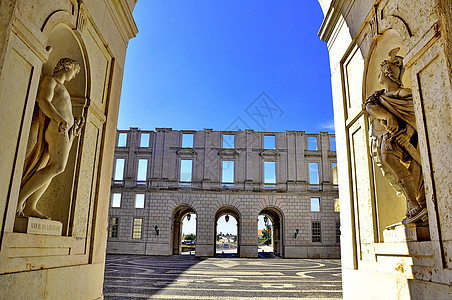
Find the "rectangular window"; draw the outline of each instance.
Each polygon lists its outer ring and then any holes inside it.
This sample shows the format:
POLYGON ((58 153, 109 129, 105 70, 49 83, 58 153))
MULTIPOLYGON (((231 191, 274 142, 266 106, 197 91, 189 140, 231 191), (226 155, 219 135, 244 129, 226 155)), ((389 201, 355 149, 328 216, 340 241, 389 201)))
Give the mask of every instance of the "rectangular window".
POLYGON ((318 197, 314 198, 311 198, 311 212, 319 212, 320 210, 320 198, 316 198, 318 197))
POLYGON ((144 208, 145 204, 145 194, 136 194, 135 199, 135 208, 144 208))
POLYGON ((147 180, 147 176, 148 160, 146 159, 139 159, 138 162, 137 179, 137 181, 145 181, 147 180))
POLYGON ((309 163, 309 181, 311 185, 318 185, 319 183, 318 165, 318 163, 309 163))
POLYGON ((117 217, 112 217, 111 219, 110 217, 109 232, 109 237, 112 238, 117 238, 118 236, 119 222, 119 218, 117 217))
POLYGON ((318 150, 317 145, 317 137, 308 137, 308 150, 318 150))
POLYGON ((333 184, 337 185, 338 183, 338 171, 337 164, 338 163, 334 162, 332 164, 332 170, 333 184))
POLYGON ((336 151, 336 141, 335 137, 331 137, 330 140, 330 150, 332 151, 336 151))
POLYGON ((264 161, 264 186, 268 188, 275 188, 276 186, 276 162, 270 162, 266 161, 265 163, 264 161))
POLYGON ((193 142, 194 134, 184 134, 186 133, 182 134, 182 148, 193 148, 193 142))
POLYGON ((334 198, 334 212, 340 212, 340 205, 339 198, 334 198))
POLYGON ((118 136, 118 144, 117 142, 118 147, 126 147, 127 143, 127 133, 119 133, 118 136))
POLYGON ((264 149, 275 149, 275 136, 273 135, 264 135, 264 149))
POLYGON ((124 176, 124 173, 125 159, 116 159, 115 170, 114 180, 122 181, 124 176))
POLYGON ((319 221, 313 221, 312 224, 312 242, 321 242, 321 222, 319 221))
POLYGON ((222 164, 222 183, 233 184, 234 182, 234 161, 223 161, 222 164))
POLYGON ((340 223, 338 222, 336 222, 336 243, 340 243, 341 230, 340 229, 340 223))
POLYGON ((234 148, 235 146, 235 136, 232 134, 223 134, 223 148, 234 148))
POLYGON ((111 206, 115 208, 117 208, 121 206, 121 200, 122 194, 120 193, 113 193, 112 198, 112 204, 111 206))
POLYGON ((192 160, 181 160, 180 171, 180 182, 186 183, 190 183, 192 180, 192 160))
POLYGON ((141 218, 134 218, 133 223, 133 227, 132 238, 135 239, 141 239, 142 235, 142 225, 143 219, 141 218))
POLYGON ((150 134, 148 133, 141 133, 140 140, 140 147, 149 147, 150 141, 150 134))

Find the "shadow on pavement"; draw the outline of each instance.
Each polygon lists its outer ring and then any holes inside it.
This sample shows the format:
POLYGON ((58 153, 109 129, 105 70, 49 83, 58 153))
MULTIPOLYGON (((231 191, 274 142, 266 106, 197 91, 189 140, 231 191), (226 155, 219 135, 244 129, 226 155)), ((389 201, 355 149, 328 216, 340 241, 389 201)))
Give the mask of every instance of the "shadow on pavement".
POLYGON ((111 255, 107 254, 106 259, 104 279, 104 290, 105 299, 124 299, 125 295, 136 295, 145 292, 147 296, 152 296, 171 284, 177 284, 178 277, 193 266, 203 261, 203 258, 187 255, 183 255, 171 256, 156 260, 155 257, 140 255, 111 255), (152 268, 148 267, 152 265, 152 268))

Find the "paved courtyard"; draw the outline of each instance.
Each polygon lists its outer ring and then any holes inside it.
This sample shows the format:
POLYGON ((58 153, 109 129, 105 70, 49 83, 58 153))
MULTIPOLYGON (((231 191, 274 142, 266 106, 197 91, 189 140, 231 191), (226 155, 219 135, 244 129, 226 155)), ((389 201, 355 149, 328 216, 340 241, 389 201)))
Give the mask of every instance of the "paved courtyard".
POLYGON ((193 256, 168 256, 107 255, 106 264, 104 290, 104 299, 263 299, 342 299, 340 260, 334 259, 292 259, 270 258, 197 258, 193 256))

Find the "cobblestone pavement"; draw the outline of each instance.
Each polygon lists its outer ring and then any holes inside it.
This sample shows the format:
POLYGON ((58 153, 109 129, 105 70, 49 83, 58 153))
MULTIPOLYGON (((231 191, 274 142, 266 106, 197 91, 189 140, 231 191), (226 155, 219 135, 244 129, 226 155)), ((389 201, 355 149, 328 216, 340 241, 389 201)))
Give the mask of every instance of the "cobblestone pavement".
POLYGON ((199 258, 191 256, 168 256, 107 255, 104 288, 104 299, 234 299, 342 299, 340 260, 330 259, 232 258, 199 258))

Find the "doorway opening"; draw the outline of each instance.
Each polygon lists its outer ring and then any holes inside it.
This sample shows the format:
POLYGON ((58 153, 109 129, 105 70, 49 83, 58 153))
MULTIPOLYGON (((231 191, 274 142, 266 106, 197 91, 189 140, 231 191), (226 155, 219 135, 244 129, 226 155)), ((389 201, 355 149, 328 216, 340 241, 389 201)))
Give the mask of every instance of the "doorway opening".
POLYGON ((261 214, 258 218, 258 257, 270 257, 274 256, 273 245, 273 224, 270 218, 266 214, 261 214))
POLYGON ((240 251, 240 218, 239 213, 237 209, 233 207, 221 207, 217 212, 215 216, 215 257, 239 257, 240 251))
POLYGON ((172 254, 177 255, 194 256, 196 252, 196 239, 197 219, 195 210, 191 207, 187 205, 183 205, 176 208, 173 215, 173 227, 172 254))
POLYGON ((270 257, 279 256, 284 257, 284 252, 283 241, 281 232, 283 232, 283 220, 281 211, 275 208, 265 208, 259 213, 258 220, 258 257, 270 257))

